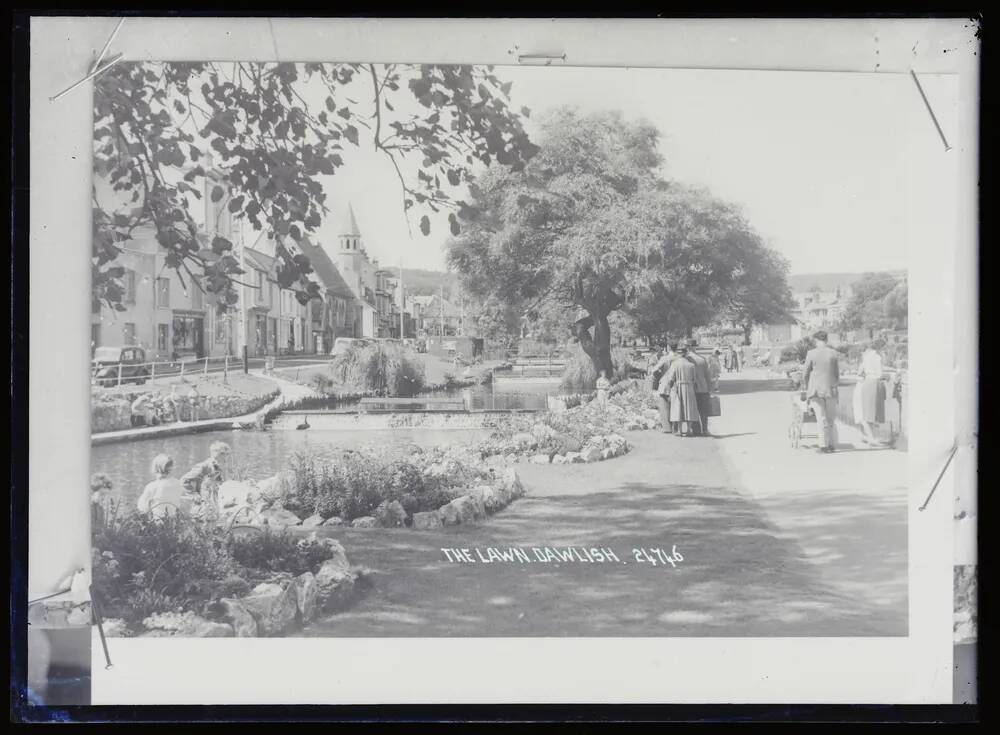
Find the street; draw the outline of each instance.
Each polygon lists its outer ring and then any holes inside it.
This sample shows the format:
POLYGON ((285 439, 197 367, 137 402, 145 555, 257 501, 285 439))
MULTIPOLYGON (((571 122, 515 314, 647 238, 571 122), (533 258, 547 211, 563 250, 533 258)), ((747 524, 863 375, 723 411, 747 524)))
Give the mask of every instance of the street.
MULTIPOLYGON (((161 386, 176 382, 178 378, 199 375, 220 375, 227 371, 231 373, 244 371, 242 358, 230 357, 227 365, 225 358, 210 358, 206 368, 204 357, 196 361, 167 363, 156 363, 155 378, 145 381, 144 386, 161 386)), ((328 365, 331 359, 327 356, 314 354, 274 355, 274 369, 291 368, 302 368, 328 365)), ((260 373, 266 366, 267 357, 250 357, 247 362, 247 371, 260 373)), ((95 386, 105 392, 135 392, 135 383, 128 383, 123 380, 122 386, 95 386)))

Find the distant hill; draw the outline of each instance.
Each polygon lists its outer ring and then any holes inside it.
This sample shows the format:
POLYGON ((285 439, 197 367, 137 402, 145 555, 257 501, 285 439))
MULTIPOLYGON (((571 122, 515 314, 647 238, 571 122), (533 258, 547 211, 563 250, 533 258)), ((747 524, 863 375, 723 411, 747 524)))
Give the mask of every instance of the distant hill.
POLYGON ((458 282, 457 274, 425 269, 413 269, 403 268, 403 279, 406 290, 412 295, 439 295, 443 284, 445 300, 449 300, 458 282))
MULTIPOLYGON (((801 293, 809 291, 818 286, 820 291, 827 292, 835 291, 839 287, 843 288, 854 284, 864 276, 866 272, 856 273, 832 273, 794 274, 788 276, 788 282, 791 289, 794 293, 801 293)), ((901 270, 877 272, 887 272, 894 276, 904 277, 906 272, 901 270)))
MULTIPOLYGON (((454 273, 423 269, 403 268, 404 285, 412 295, 438 295, 443 284, 445 300, 450 299, 458 283, 458 277, 454 273)), ((861 279, 867 272, 857 272, 855 273, 828 273, 794 274, 788 276, 789 286, 794 293, 806 292, 818 286, 820 291, 829 292, 852 285, 861 279)), ((907 274, 902 270, 886 271, 894 276, 903 277, 907 274)))

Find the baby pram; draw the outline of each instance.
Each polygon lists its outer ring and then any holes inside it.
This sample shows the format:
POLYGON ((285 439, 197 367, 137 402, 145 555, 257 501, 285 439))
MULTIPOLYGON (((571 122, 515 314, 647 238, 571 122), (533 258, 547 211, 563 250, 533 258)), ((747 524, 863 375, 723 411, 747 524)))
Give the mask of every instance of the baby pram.
POLYGON ((805 397, 805 392, 797 392, 791 395, 792 411, 792 420, 788 431, 790 443, 793 448, 799 448, 802 437, 814 438, 818 441, 820 437, 820 433, 815 414, 805 397))

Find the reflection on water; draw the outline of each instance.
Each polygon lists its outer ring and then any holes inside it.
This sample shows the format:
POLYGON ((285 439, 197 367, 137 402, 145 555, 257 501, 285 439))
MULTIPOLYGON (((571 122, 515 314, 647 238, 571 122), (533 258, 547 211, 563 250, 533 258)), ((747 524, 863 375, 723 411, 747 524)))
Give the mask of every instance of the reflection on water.
MULTIPOLYGON (((414 402, 421 397, 463 399, 467 411, 513 410, 545 410, 547 406, 547 396, 560 393, 558 383, 550 380, 535 380, 527 379, 499 379, 492 385, 424 392, 414 398, 414 402)), ((329 410, 335 412, 357 412, 360 403, 355 400, 342 401, 332 397, 303 398, 295 404, 295 409, 312 410, 329 410)), ((414 405, 409 407, 412 411, 419 407, 414 405)))
POLYGON ((547 406, 547 396, 559 394, 558 384, 552 382, 524 380, 498 380, 491 386, 480 386, 464 389, 461 392, 468 410, 509 410, 514 409, 545 410, 547 406))
POLYGON ((332 456, 345 449, 356 449, 367 444, 404 446, 415 445, 424 447, 474 442, 489 435, 489 429, 444 430, 415 428, 383 430, 266 431, 218 431, 96 446, 91 448, 91 473, 105 473, 111 478, 115 490, 130 504, 134 503, 145 484, 153 479, 149 470, 153 457, 162 452, 174 458, 175 476, 180 477, 191 467, 209 456, 209 447, 214 441, 228 442, 233 450, 233 460, 239 471, 249 478, 263 479, 286 467, 287 457, 294 451, 308 448, 321 455, 332 456))

